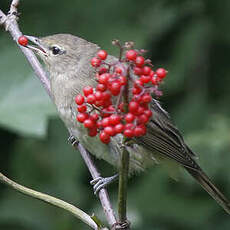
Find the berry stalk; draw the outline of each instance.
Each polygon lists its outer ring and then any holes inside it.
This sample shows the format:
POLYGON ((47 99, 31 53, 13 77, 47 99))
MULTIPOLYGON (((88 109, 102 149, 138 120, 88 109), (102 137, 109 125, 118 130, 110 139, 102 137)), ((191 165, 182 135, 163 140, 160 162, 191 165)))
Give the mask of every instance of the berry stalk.
MULTIPOLYGON (((128 182, 129 166, 129 153, 126 148, 126 143, 128 139, 126 136, 123 136, 121 154, 119 174, 118 196, 118 219, 120 223, 123 223, 127 221, 127 186, 128 182)), ((123 93, 124 107, 124 112, 126 113, 128 112, 129 98, 129 85, 130 75, 129 77, 130 71, 128 66, 127 75, 127 83, 124 87, 124 92, 120 92, 123 93)))

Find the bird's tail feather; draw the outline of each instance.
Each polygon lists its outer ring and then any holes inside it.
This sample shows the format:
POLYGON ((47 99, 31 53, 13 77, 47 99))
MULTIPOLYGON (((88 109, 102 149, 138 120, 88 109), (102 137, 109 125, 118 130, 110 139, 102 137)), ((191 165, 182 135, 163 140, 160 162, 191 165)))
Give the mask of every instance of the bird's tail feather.
POLYGON ((228 200, 219 190, 210 180, 208 177, 201 169, 196 171, 196 170, 188 168, 184 168, 189 172, 189 174, 193 176, 196 180, 211 196, 214 200, 216 200, 219 205, 229 214, 230 214, 230 203, 228 200))

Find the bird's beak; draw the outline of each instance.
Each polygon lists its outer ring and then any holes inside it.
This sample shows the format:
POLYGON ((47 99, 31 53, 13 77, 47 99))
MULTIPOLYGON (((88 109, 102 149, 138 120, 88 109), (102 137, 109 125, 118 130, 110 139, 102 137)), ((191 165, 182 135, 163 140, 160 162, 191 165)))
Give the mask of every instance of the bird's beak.
POLYGON ((40 53, 46 56, 47 56, 46 48, 42 45, 39 38, 32 36, 24 35, 27 39, 33 43, 33 45, 26 45, 26 47, 36 52, 36 53, 40 53))

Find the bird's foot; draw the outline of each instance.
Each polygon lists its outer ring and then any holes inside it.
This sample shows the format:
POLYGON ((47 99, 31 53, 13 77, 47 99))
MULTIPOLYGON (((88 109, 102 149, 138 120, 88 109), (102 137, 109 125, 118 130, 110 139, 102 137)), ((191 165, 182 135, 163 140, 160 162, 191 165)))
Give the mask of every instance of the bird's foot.
POLYGON ((68 142, 73 146, 78 145, 79 141, 77 140, 75 136, 71 135, 68 137, 68 142))
POLYGON ((94 194, 96 195, 101 189, 106 187, 107 185, 111 183, 115 180, 117 179, 118 175, 118 174, 113 175, 115 176, 108 177, 102 178, 104 177, 98 177, 90 181, 90 184, 93 185, 94 194))

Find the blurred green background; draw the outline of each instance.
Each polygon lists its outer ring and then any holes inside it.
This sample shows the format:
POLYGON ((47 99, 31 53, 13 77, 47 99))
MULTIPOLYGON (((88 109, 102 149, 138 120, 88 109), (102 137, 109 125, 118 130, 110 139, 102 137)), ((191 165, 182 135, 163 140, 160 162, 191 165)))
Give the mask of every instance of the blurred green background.
MULTIPOLYGON (((24 34, 42 36, 58 33, 71 33, 96 43, 116 55, 116 51, 111 45, 111 40, 117 38, 123 41, 132 40, 136 42, 136 47, 149 50, 148 55, 156 66, 163 66, 168 70, 169 74, 163 87, 164 95, 161 99, 162 104, 170 113, 191 148, 198 153, 200 164, 226 195, 230 198, 230 108, 229 104, 230 98, 230 34, 229 30, 230 16, 230 0, 196 0, 143 0, 101 0, 96 1, 86 0, 82 1, 70 0, 63 1, 47 0, 34 1, 24 0, 20 6, 20 25, 24 34)), ((55 196, 77 205, 87 212, 103 216, 100 204, 95 197, 89 184, 90 176, 79 154, 67 144, 67 131, 56 115, 55 109, 21 53, 8 34, 1 29, 0 34, 0 139, 0 171, 21 184, 55 196)), ((140 175, 134 177, 129 180, 128 201, 129 217, 133 230, 178 230, 183 229, 224 230, 230 229, 230 218, 185 172, 181 174, 179 182, 173 181, 161 167, 155 167, 140 175)), ((20 194, 0 183, 0 230, 56 230, 89 229, 88 227, 64 211, 20 194)), ((104 176, 110 176, 113 172, 107 164, 97 160, 97 165, 104 176)), ((115 207, 117 196, 117 183, 108 188, 115 207)), ((10 1, 1 0, 0 8, 7 11, 10 1)))

